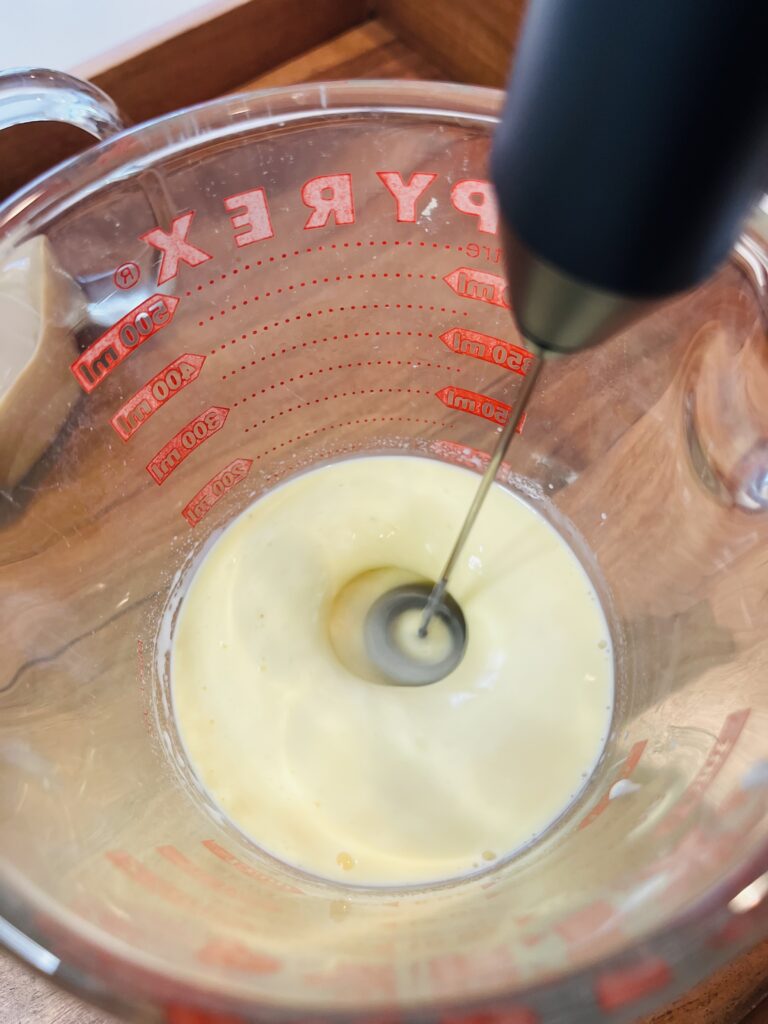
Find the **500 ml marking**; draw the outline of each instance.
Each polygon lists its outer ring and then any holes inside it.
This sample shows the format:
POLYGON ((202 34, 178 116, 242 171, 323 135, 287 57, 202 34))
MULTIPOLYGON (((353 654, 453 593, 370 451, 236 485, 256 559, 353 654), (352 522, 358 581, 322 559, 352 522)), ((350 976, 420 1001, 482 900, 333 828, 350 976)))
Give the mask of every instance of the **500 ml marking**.
POLYGON ((157 484, 161 485, 191 452, 222 428, 229 412, 229 408, 213 406, 208 409, 192 420, 181 430, 155 455, 146 468, 157 484))
POLYGON ((449 330, 440 335, 440 339, 448 348, 457 353, 488 362, 500 367, 508 369, 524 377, 532 354, 525 349, 500 339, 463 328, 457 327, 449 330))
POLYGON ((211 509, 225 494, 246 477, 254 460, 238 458, 231 462, 205 484, 182 510, 182 514, 191 527, 195 527, 208 513, 211 509))
POLYGON ((151 379, 117 411, 110 421, 114 429, 125 442, 148 420, 150 416, 180 391, 199 376, 206 357, 198 354, 185 353, 175 359, 151 379))
POLYGON ((88 393, 92 392, 101 382, 108 375, 139 346, 171 322, 180 301, 179 297, 156 294, 136 307, 86 349, 71 365, 71 370, 81 387, 88 393))
MULTIPOLYGON (((436 397, 449 408, 454 410, 468 413, 490 421, 502 426, 507 423, 512 406, 491 397, 465 389, 453 387, 446 387, 436 392, 436 397)), ((521 434, 525 421, 524 415, 514 432, 521 434)))

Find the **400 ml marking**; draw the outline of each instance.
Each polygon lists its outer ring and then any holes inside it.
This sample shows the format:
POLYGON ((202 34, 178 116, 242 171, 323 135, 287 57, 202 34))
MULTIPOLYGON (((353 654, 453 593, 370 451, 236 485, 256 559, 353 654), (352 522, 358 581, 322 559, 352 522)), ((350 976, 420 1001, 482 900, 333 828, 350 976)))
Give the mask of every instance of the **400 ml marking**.
POLYGON ((239 458, 234 460, 208 481, 183 509, 182 514, 191 527, 196 527, 220 499, 247 476, 254 460, 239 458))
POLYGON ((529 351, 506 341, 461 327, 455 327, 440 335, 440 340, 450 349, 458 354, 485 361, 523 376, 526 375, 528 364, 533 357, 529 351))
POLYGON ((222 428, 229 413, 229 408, 213 406, 206 410, 183 427, 153 458, 147 466, 147 470, 158 485, 162 485, 176 468, 198 447, 222 428))
MULTIPOLYGON (((512 406, 483 394, 464 389, 450 386, 436 392, 436 396, 444 405, 453 410, 467 413, 487 420, 501 426, 506 425, 512 406)), ((514 432, 521 434, 525 421, 525 414, 514 432)))
POLYGON ((155 294, 136 307, 88 347, 71 365, 72 372, 84 391, 90 393, 119 365, 138 347, 171 322, 180 301, 178 297, 155 294))
POLYGON ((113 428, 124 441, 128 441, 154 413, 199 376, 206 357, 198 354, 184 353, 153 377, 117 411, 110 421, 113 428))

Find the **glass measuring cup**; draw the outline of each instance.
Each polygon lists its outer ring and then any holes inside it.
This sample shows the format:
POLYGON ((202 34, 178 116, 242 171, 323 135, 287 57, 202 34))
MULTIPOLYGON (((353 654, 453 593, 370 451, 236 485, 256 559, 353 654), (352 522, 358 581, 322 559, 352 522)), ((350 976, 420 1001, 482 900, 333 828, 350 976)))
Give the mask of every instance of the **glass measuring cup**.
MULTIPOLYGON (((34 183, 0 209, 0 265, 13 266, 35 331, 45 330, 25 392, 12 381, 3 400, 1 434, 16 441, 3 455, 0 593, 5 664, 0 691, 0 909, 5 943, 46 972, 131 1018, 184 1023, 341 1018, 507 1022, 631 1020, 765 933, 767 625, 765 250, 763 236, 750 232, 715 279, 599 349, 549 364, 502 478, 564 531, 600 586, 616 649, 617 705, 607 751, 579 804, 532 848, 496 870, 454 885, 411 892, 359 890, 306 877, 268 857, 217 815, 189 776, 169 709, 167 638, 186 571, 218 531, 259 495, 306 467, 355 453, 409 453, 481 469, 527 363, 509 313, 486 161, 500 93, 440 84, 360 83, 308 87, 227 99, 120 134, 34 183), (43 266, 48 285, 30 288, 29 270, 43 266)), ((107 136, 119 127, 116 115, 92 89, 40 77, 8 83, 10 119, 28 119, 30 89, 40 113, 64 90, 68 101, 53 110, 107 136)))

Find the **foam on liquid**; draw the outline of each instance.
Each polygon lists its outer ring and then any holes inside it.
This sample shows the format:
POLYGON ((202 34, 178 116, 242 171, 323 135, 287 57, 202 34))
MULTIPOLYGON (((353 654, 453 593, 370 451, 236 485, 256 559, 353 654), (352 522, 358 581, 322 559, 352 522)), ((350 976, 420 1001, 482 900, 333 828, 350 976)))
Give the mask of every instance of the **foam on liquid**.
POLYGON ((336 598, 353 579, 384 579, 387 587, 417 575, 435 579, 479 483, 476 474, 440 462, 409 456, 352 458, 295 477, 259 500, 225 530, 196 570, 183 601, 173 641, 171 669, 174 709, 179 732, 196 775, 225 814, 263 850, 312 874, 358 885, 408 886, 470 874, 526 846, 564 812, 590 776, 605 743, 613 699, 612 655, 607 625, 593 587, 569 545, 532 507, 501 487, 493 485, 450 586, 468 622, 468 645, 462 664, 444 680, 419 688, 387 686, 360 677, 340 661, 330 635, 352 620, 337 618, 336 598))

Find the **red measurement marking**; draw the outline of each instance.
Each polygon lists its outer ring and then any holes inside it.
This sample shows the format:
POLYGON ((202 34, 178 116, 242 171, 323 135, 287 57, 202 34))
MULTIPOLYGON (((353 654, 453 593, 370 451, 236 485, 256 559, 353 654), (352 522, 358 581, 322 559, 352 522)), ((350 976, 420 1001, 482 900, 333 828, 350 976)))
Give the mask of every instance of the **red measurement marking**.
POLYGON ((458 993, 464 994, 480 983, 492 984, 495 978, 503 977, 506 983, 511 984, 518 978, 519 972, 511 951, 505 946, 499 946, 476 953, 449 953, 433 957, 426 963, 431 994, 439 997, 448 996, 458 993))
POLYGON ((442 278, 454 292, 461 297, 476 300, 506 309, 511 309, 508 297, 508 284, 503 277, 483 271, 465 267, 460 267, 442 278))
POLYGON ((463 1013, 448 1013, 439 1018, 439 1024, 538 1024, 540 1017, 532 1010, 526 1007, 510 1006, 496 1010, 480 1010, 463 1013))
POLYGON ((139 266, 135 262, 131 261, 120 265, 115 271, 113 275, 113 279, 116 287, 123 290, 131 288, 140 280, 141 272, 139 266))
POLYGON ((242 902, 242 894, 234 887, 229 886, 225 883, 210 875, 191 861, 180 851, 172 845, 164 845, 156 848, 159 855, 172 864, 175 869, 186 874, 202 885, 231 896, 242 902))
POLYGON ((525 349, 500 339, 460 327, 454 327, 440 335, 440 340, 450 349, 458 354, 488 362, 516 373, 525 377, 528 363, 534 356, 525 349))
POLYGON ((144 888, 169 902, 188 907, 195 907, 196 903, 191 897, 160 877, 127 852, 117 850, 106 853, 106 859, 122 872, 144 888))
POLYGON ((177 1004, 169 1004, 164 1007, 165 1020, 170 1024, 247 1024, 244 1018, 216 1012, 196 1009, 177 1004))
POLYGON ((158 485, 162 485, 176 468, 198 447, 222 428, 229 412, 229 408, 213 406, 204 411, 184 426, 152 459, 146 466, 147 470, 158 485))
POLYGON ((138 347, 171 322, 180 301, 179 297, 156 294, 136 307, 86 349, 71 365, 71 370, 83 389, 89 393, 138 347))
POLYGON ((597 901, 578 910, 559 921, 555 926, 555 930, 564 940, 568 947, 569 957, 572 962, 577 962, 580 955, 587 946, 592 954, 597 955, 603 952, 607 953, 618 945, 625 937, 620 926, 621 916, 620 911, 614 906, 606 901, 597 901))
POLYGON ((160 408, 188 384, 196 380, 207 357, 201 355, 186 353, 175 359, 151 379, 130 399, 120 408, 110 420, 111 424, 120 437, 126 441, 160 408))
POLYGON ((231 462, 205 484, 182 510, 182 514, 191 527, 195 527, 224 495, 247 476, 253 463, 253 459, 236 459, 231 462))
POLYGON ((281 882, 269 876, 240 860, 233 854, 214 840, 205 840, 202 844, 209 852, 245 876, 265 884, 273 888, 292 893, 301 894, 303 890, 281 882))
POLYGON ((694 809, 722 769, 737 742, 750 715, 750 709, 743 709, 729 714, 717 738, 698 773, 677 804, 658 825, 656 832, 661 835, 666 834, 685 821, 694 809))
POLYGON ((610 790, 617 782, 628 779, 636 768, 647 745, 647 739, 635 743, 606 791, 598 802, 579 824, 579 829, 583 829, 589 825, 604 812, 610 801, 610 790))
POLYGON ((310 987, 342 992, 346 995, 356 994, 392 998, 396 990, 396 973, 394 967, 388 964, 349 962, 335 962, 333 966, 322 972, 307 973, 303 977, 304 982, 310 987))
POLYGON ((234 941, 222 940, 213 940, 197 952, 197 959, 202 963, 215 966, 224 967, 251 974, 267 974, 279 972, 282 966, 280 961, 268 955, 255 952, 242 943, 234 941))
POLYGON ((555 929, 569 945, 580 944, 587 937, 592 938, 596 932, 600 932, 614 927, 620 915, 616 908, 606 901, 598 901, 579 909, 561 920, 555 925, 555 929))
POLYGON ((660 958, 650 958, 631 966, 604 973, 597 978, 596 991, 598 1003, 604 1011, 609 1012, 636 1001, 665 987, 671 980, 672 975, 668 963, 660 958))
MULTIPOLYGON (((468 413, 490 421, 502 426, 508 421, 511 406, 491 397, 465 389, 449 386, 436 392, 436 396, 444 405, 454 410, 468 413)), ((525 416, 514 432, 521 434, 524 425, 525 416)))

